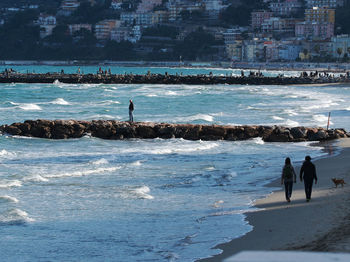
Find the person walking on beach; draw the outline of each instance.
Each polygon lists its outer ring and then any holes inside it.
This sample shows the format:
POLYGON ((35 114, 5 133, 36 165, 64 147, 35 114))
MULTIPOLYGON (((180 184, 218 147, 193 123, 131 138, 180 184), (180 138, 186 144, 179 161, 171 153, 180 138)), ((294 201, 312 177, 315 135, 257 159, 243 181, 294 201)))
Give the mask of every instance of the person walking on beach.
POLYGON ((134 105, 132 100, 128 101, 130 102, 129 107, 129 122, 133 122, 133 117, 134 105))
POLYGON ((313 184, 313 180, 315 180, 315 184, 317 184, 317 178, 315 165, 311 162, 311 157, 306 155, 305 160, 300 170, 300 177, 301 183, 304 179, 305 192, 306 196, 306 201, 309 202, 311 198, 312 188, 313 184))
POLYGON ((292 196, 293 183, 296 183, 296 175, 293 166, 291 165, 291 161, 289 157, 288 156, 285 160, 285 164, 282 170, 281 183, 282 186, 284 182, 285 188, 285 195, 287 202, 290 202, 291 194, 292 196))

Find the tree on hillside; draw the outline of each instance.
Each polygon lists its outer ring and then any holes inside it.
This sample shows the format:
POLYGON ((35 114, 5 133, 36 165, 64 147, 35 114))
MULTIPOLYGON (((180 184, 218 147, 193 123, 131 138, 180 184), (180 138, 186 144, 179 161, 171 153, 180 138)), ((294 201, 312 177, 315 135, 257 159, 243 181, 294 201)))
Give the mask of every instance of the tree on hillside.
POLYGON ((227 25, 233 25, 246 26, 250 25, 251 12, 254 10, 259 9, 267 8, 267 5, 260 0, 244 0, 246 1, 242 1, 238 4, 233 4, 229 5, 226 9, 222 11, 219 18, 221 22, 227 25))
POLYGON ((209 33, 205 32, 201 27, 194 32, 190 33, 184 40, 183 43, 176 46, 176 52, 178 56, 188 60, 195 60, 200 57, 207 56, 216 52, 216 48, 211 47, 216 44, 214 36, 209 33))

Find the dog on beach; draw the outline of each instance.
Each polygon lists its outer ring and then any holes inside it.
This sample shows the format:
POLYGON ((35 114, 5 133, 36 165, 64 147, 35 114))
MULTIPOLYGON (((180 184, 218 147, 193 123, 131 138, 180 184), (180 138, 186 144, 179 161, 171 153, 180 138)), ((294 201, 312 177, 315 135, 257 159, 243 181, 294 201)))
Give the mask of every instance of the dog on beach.
POLYGON ((340 185, 343 187, 345 183, 344 179, 340 179, 332 178, 332 180, 337 188, 339 184, 340 185))

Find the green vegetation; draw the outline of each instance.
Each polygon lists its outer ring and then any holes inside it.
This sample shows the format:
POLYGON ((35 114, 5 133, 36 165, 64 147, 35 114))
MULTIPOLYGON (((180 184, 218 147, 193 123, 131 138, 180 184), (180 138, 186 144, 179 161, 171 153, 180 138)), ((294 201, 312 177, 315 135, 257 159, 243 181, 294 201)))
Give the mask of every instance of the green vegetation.
POLYGON ((233 25, 244 26, 248 26, 250 23, 251 19, 250 19, 252 10, 261 9, 267 8, 267 5, 265 4, 260 0, 245 0, 243 1, 242 1, 237 4, 232 4, 220 14, 220 22, 228 26, 233 25))
POLYGON ((345 5, 345 6, 337 8, 336 11, 336 17, 335 26, 336 34, 350 34, 350 15, 349 17, 350 11, 350 2, 348 1, 345 5))

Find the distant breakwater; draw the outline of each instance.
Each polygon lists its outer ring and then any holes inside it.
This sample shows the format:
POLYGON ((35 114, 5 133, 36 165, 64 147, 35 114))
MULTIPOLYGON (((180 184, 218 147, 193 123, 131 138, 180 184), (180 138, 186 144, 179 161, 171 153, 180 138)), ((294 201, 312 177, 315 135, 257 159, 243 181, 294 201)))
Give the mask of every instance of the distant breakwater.
POLYGON ((220 140, 227 140, 231 141, 244 140, 260 137, 267 142, 291 142, 314 141, 320 141, 350 137, 350 134, 343 129, 331 129, 327 130, 323 128, 299 127, 265 126, 258 125, 232 126, 192 124, 175 124, 163 123, 141 122, 123 122, 112 120, 98 120, 88 121, 66 120, 27 120, 23 122, 0 126, 0 132, 4 134, 52 139, 57 139, 80 138, 87 135, 104 139, 112 139, 117 140, 137 138, 142 139, 149 139, 160 138, 164 139, 177 138, 182 138, 188 140, 205 140, 209 141, 220 140))
POLYGON ((235 84, 246 85, 285 85, 308 84, 348 83, 350 82, 350 77, 348 73, 337 77, 327 75, 323 77, 315 77, 304 74, 298 77, 286 77, 282 75, 278 76, 268 77, 257 73, 247 76, 227 76, 205 75, 171 75, 166 73, 164 74, 147 74, 143 75, 125 74, 120 75, 114 74, 69 74, 49 73, 41 74, 29 73, 25 74, 19 73, 6 73, 8 72, 0 74, 0 83, 56 83, 79 84, 163 84, 174 84, 197 85, 235 84))

